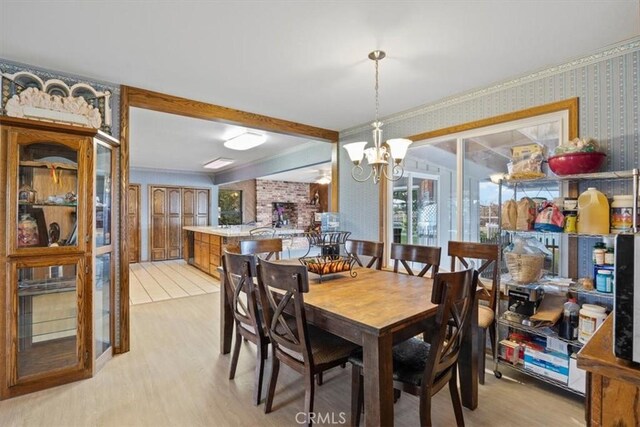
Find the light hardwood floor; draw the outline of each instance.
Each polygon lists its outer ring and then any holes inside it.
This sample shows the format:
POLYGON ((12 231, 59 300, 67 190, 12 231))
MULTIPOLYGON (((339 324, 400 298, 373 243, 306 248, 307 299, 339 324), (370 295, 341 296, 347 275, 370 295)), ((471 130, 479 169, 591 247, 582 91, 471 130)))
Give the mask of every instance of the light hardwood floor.
POLYGON ((209 293, 218 292, 220 284, 218 280, 189 265, 183 259, 155 262, 146 262, 130 264, 130 305, 140 304, 209 293))
MULTIPOLYGON (((218 335, 219 292, 131 307, 132 343, 130 353, 114 357, 94 378, 0 402, 0 426, 43 426, 52 427, 91 426, 296 426, 296 414, 303 409, 304 387, 301 376, 282 365, 274 403, 274 413, 263 414, 263 405, 255 406, 251 403, 255 354, 253 344, 243 343, 235 380, 228 381, 229 355, 219 356, 218 335)), ((464 410, 466 426, 584 426, 583 404, 577 399, 540 385, 526 377, 496 379, 488 374, 486 384, 479 389, 479 407, 474 411, 464 410)), ((316 390, 316 411, 321 414, 334 413, 334 421, 340 421, 340 413, 344 413, 348 420, 350 400, 350 367, 333 369, 325 374, 325 384, 316 390)), ((418 398, 404 394, 395 406, 395 422, 397 426, 418 426, 418 398)), ((444 390, 433 398, 433 420, 435 426, 454 426, 455 421, 448 391, 444 390)))

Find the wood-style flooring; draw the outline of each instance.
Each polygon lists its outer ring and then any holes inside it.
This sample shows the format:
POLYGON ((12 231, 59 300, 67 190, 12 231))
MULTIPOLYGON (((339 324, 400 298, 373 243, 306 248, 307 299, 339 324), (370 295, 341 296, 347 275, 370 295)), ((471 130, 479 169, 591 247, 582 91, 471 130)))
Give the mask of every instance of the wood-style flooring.
MULTIPOLYGON (((180 427, 205 426, 296 426, 296 414, 302 410, 304 401, 303 378, 282 364, 274 402, 274 413, 263 414, 263 405, 255 406, 250 401, 253 392, 255 349, 251 343, 243 343, 235 380, 228 380, 229 355, 219 355, 219 292, 191 297, 172 299, 157 303, 131 306, 131 352, 115 357, 93 378, 0 402, 0 426, 58 427, 87 426, 173 426, 180 427)), ((466 426, 584 426, 584 408, 580 399, 517 374, 506 373, 500 381, 488 373, 485 386, 479 386, 479 407, 474 411, 464 410, 466 426)), ((333 420, 339 425, 343 413, 347 424, 350 401, 350 367, 333 369, 325 374, 325 384, 316 390, 315 409, 319 414, 333 414, 333 420)), ((418 399, 404 393, 394 408, 396 426, 418 426, 418 399)), ((435 426, 455 426, 455 421, 448 390, 442 390, 433 399, 433 421, 435 426)))
POLYGON ((189 265, 182 259, 176 260, 130 264, 130 304, 133 305, 216 292, 218 292, 220 284, 218 280, 189 265))

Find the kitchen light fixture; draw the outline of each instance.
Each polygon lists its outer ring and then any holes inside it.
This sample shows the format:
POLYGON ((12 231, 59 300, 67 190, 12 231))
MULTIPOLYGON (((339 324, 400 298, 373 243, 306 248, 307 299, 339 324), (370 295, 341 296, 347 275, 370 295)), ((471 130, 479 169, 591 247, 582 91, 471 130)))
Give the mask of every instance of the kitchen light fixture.
POLYGON ((218 169, 233 163, 234 161, 235 160, 224 158, 217 158, 205 164, 204 167, 210 169, 218 169))
POLYGON ((315 183, 322 185, 326 185, 331 183, 331 177, 330 175, 322 174, 316 179, 315 183))
POLYGON ((345 144, 344 147, 347 151, 350 158, 354 165, 351 172, 353 179, 359 182, 367 181, 371 176, 375 185, 383 178, 392 181, 396 181, 403 177, 404 169, 402 164, 408 148, 412 141, 408 139, 391 139, 382 144, 382 132, 381 127, 383 123, 379 121, 378 117, 379 113, 379 78, 378 63, 387 55, 382 51, 377 50, 369 53, 368 58, 375 62, 375 99, 376 105, 375 116, 375 120, 372 124, 373 128, 373 147, 365 148, 368 141, 345 144), (361 165, 362 160, 365 155, 368 163, 371 169, 366 177, 364 169, 361 165), (389 163, 392 163, 391 175, 387 173, 389 163))
POLYGON ((255 147, 260 145, 265 142, 267 136, 251 132, 245 132, 224 142, 224 147, 235 150, 247 150, 255 147))

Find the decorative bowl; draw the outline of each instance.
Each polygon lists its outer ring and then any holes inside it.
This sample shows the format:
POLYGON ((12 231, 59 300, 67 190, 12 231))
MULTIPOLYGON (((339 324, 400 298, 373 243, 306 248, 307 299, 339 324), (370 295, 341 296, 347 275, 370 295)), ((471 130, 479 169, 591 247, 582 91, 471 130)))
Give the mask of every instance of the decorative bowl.
POLYGON ((574 153, 569 153, 553 156, 548 158, 549 167, 555 174, 560 176, 577 174, 590 173, 598 171, 602 165, 606 156, 606 154, 599 152, 578 152, 574 153))

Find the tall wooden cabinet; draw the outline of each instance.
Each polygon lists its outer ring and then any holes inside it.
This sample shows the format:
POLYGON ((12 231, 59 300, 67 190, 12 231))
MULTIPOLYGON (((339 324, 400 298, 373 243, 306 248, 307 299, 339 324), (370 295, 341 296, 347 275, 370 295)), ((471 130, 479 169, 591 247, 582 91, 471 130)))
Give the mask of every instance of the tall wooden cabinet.
POLYGON ((113 339, 114 237, 112 198, 114 193, 115 159, 119 143, 107 135, 91 129, 0 116, 0 247, 0 274, 5 279, 0 294, 3 311, 0 321, 0 398, 7 398, 91 376, 100 363, 110 357, 113 339))
POLYGON ((184 237, 183 226, 189 226, 193 225, 202 226, 208 225, 209 217, 209 190, 205 189, 150 185, 149 191, 150 228, 149 235, 149 256, 151 261, 156 261, 181 258, 184 244, 184 237))

